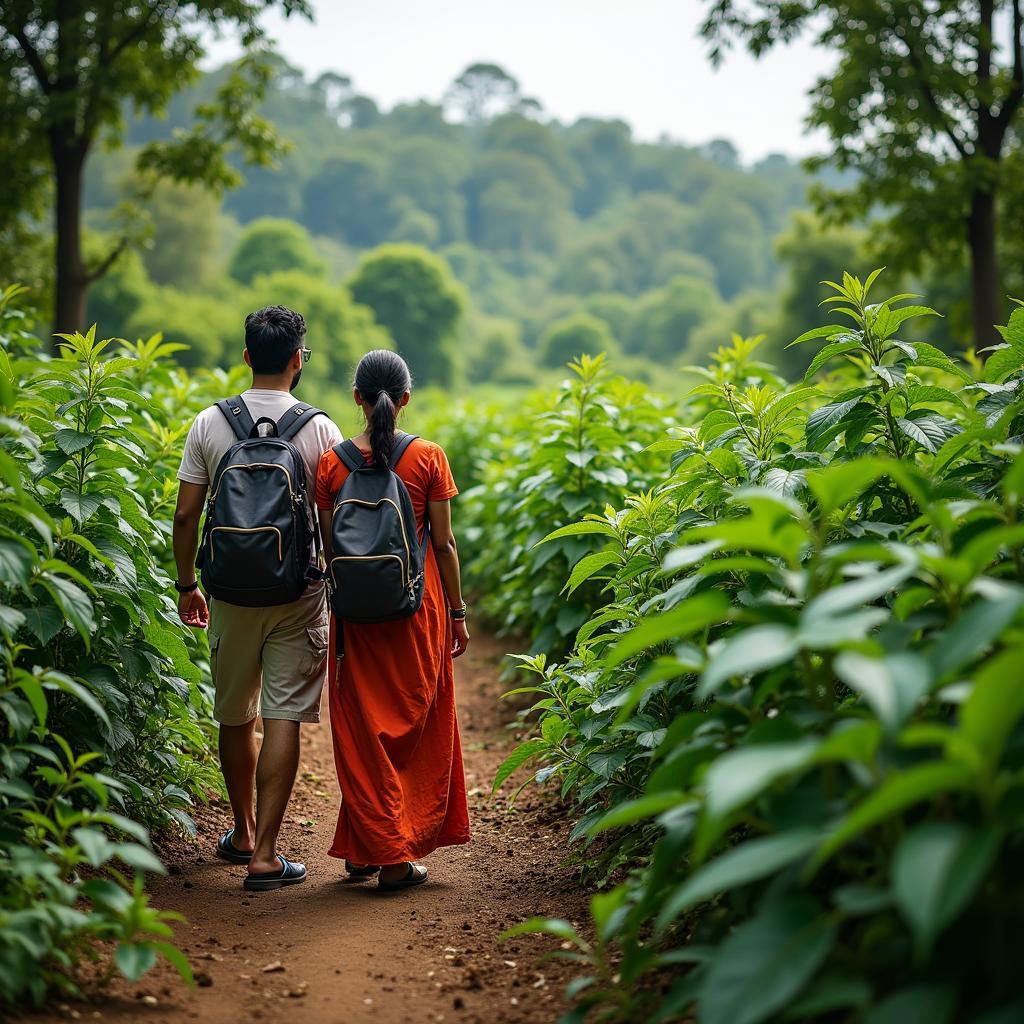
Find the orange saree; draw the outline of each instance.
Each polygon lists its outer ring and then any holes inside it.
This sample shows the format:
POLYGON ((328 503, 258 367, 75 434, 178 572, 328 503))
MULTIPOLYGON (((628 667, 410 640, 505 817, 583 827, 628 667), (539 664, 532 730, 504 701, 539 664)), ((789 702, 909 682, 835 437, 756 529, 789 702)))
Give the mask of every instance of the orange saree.
MULTIPOLYGON (((329 702, 335 757, 342 798, 336 833, 329 855, 362 864, 392 864, 419 859, 439 847, 469 842, 470 832, 454 686, 451 624, 441 578, 432 548, 428 544, 423 602, 416 614, 404 620, 371 624, 344 624, 344 659, 330 658, 329 702)), ((458 494, 445 454, 438 445, 418 438, 411 444, 395 470, 410 492, 421 538, 426 524, 427 502, 446 500, 458 494)), ((319 509, 329 509, 349 472, 332 450, 321 458, 315 495, 319 509)), ((332 614, 330 648, 333 653, 337 624, 332 614)))

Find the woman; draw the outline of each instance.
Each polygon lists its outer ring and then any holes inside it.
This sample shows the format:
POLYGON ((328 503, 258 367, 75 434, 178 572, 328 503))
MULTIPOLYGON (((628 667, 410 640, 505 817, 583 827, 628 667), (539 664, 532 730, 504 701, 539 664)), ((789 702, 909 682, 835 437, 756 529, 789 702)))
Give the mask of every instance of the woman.
MULTIPOLYGON (((416 438, 393 469, 409 490, 421 539, 428 520, 430 528, 422 605, 412 617, 369 625, 331 622, 331 650, 337 628, 344 628, 343 658, 332 658, 329 686, 331 721, 342 802, 331 856, 345 859, 350 876, 367 879, 378 873, 381 890, 396 890, 426 882, 427 868, 415 862, 438 847, 469 841, 468 813, 454 691, 453 659, 466 651, 468 639, 458 557, 450 519, 450 499, 458 493, 443 449, 431 442, 416 438)), ((395 441, 398 411, 409 403, 412 382, 406 362, 394 352, 379 349, 364 356, 356 369, 352 393, 365 418, 365 431, 352 439, 368 461, 388 464, 395 441)), ((321 457, 316 491, 322 534, 329 542, 334 501, 349 472, 333 450, 321 457)))

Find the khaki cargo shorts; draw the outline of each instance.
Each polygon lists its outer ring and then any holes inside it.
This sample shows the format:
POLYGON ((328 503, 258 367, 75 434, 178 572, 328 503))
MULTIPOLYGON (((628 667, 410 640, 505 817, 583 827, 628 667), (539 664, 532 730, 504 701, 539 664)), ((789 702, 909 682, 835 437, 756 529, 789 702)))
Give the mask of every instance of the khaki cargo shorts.
POLYGON ((297 602, 266 608, 249 608, 214 600, 210 601, 209 637, 211 670, 215 688, 214 719, 222 725, 242 725, 257 717, 304 722, 319 722, 321 695, 326 676, 329 620, 324 584, 314 584, 297 602))

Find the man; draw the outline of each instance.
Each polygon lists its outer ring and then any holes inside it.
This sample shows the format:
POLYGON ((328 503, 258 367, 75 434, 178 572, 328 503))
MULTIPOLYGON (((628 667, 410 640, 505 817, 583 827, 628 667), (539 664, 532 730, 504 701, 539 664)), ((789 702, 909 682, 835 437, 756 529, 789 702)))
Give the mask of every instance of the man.
MULTIPOLYGON (((265 608, 244 607, 211 598, 209 609, 195 577, 200 521, 207 493, 221 459, 236 442, 236 434, 218 406, 211 406, 198 415, 188 432, 178 476, 180 482, 173 529, 173 549, 178 573, 179 615, 185 625, 209 629, 212 674, 215 688, 214 716, 219 725, 219 756, 235 823, 219 840, 216 855, 231 862, 249 864, 245 888, 263 890, 305 881, 305 867, 278 855, 275 845, 297 773, 300 745, 300 722, 319 722, 321 693, 327 667, 328 615, 323 582, 312 582, 297 601, 265 608), (256 717, 263 715, 263 747, 256 743, 256 717)), ((292 395, 311 352, 304 345, 306 326, 302 315, 282 306, 269 306, 246 317, 244 359, 252 371, 252 387, 241 396, 254 421, 266 416, 275 421, 298 403, 292 395)), ((338 427, 324 415, 316 415, 291 439, 305 466, 308 490, 313 490, 320 456, 343 439, 338 427)))

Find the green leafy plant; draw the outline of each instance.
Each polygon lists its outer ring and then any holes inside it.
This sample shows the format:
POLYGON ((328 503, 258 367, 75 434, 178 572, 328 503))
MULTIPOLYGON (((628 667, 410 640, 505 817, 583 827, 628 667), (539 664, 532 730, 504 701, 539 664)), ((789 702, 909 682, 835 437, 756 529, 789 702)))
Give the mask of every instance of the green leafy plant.
POLYGON ((569 598, 560 599, 570 568, 594 547, 590 538, 581 534, 565 535, 543 548, 536 547, 553 525, 574 520, 586 511, 597 512, 624 499, 628 487, 642 487, 653 464, 644 449, 666 422, 662 404, 641 385, 609 375, 603 356, 583 356, 570 367, 573 377, 560 388, 552 400, 535 403, 515 420, 521 431, 500 457, 485 468, 483 482, 465 494, 460 509, 469 551, 468 584, 480 597, 483 609, 505 632, 528 636, 536 650, 563 649, 585 619, 598 589, 582 571, 568 586, 569 598))
POLYGON ((848 1022, 1011 1020, 1024 1011, 1011 951, 1024 911, 1012 888, 1024 825, 1019 809, 1024 707, 1019 678, 1024 652, 1021 502, 1024 495, 1024 309, 1015 310, 979 378, 906 333, 928 308, 898 304, 911 296, 868 302, 877 272, 863 282, 847 274, 830 303, 854 324, 821 327, 796 340, 822 340, 807 379, 827 373, 817 386, 788 388, 751 360, 753 341, 738 339, 719 355, 665 439, 653 448, 672 457, 664 480, 599 513, 552 531, 549 542, 580 535, 602 543, 566 574, 604 585, 568 656, 523 658, 537 702, 523 714, 524 741, 500 769, 498 785, 529 764, 537 781, 556 779, 575 808, 574 840, 584 844, 597 877, 619 882, 595 904, 592 939, 557 921, 522 924, 567 941, 586 972, 573 986, 571 1019, 677 1021, 695 1012, 708 1024, 824 1019, 848 1022))
POLYGON ((10 288, 0 306, 0 708, 5 724, 0 753, 0 1000, 42 1000, 52 987, 74 992, 78 962, 111 950, 110 967, 135 980, 162 954, 189 978, 188 960, 171 944, 170 916, 147 905, 143 875, 164 870, 149 847, 149 828, 193 830, 189 808, 220 785, 211 754, 210 689, 197 665, 205 662, 204 640, 178 624, 166 570, 177 459, 189 416, 212 391, 231 391, 222 375, 190 380, 165 362, 174 349, 157 337, 131 346, 98 340, 95 333, 64 336, 57 357, 43 357, 10 288))

